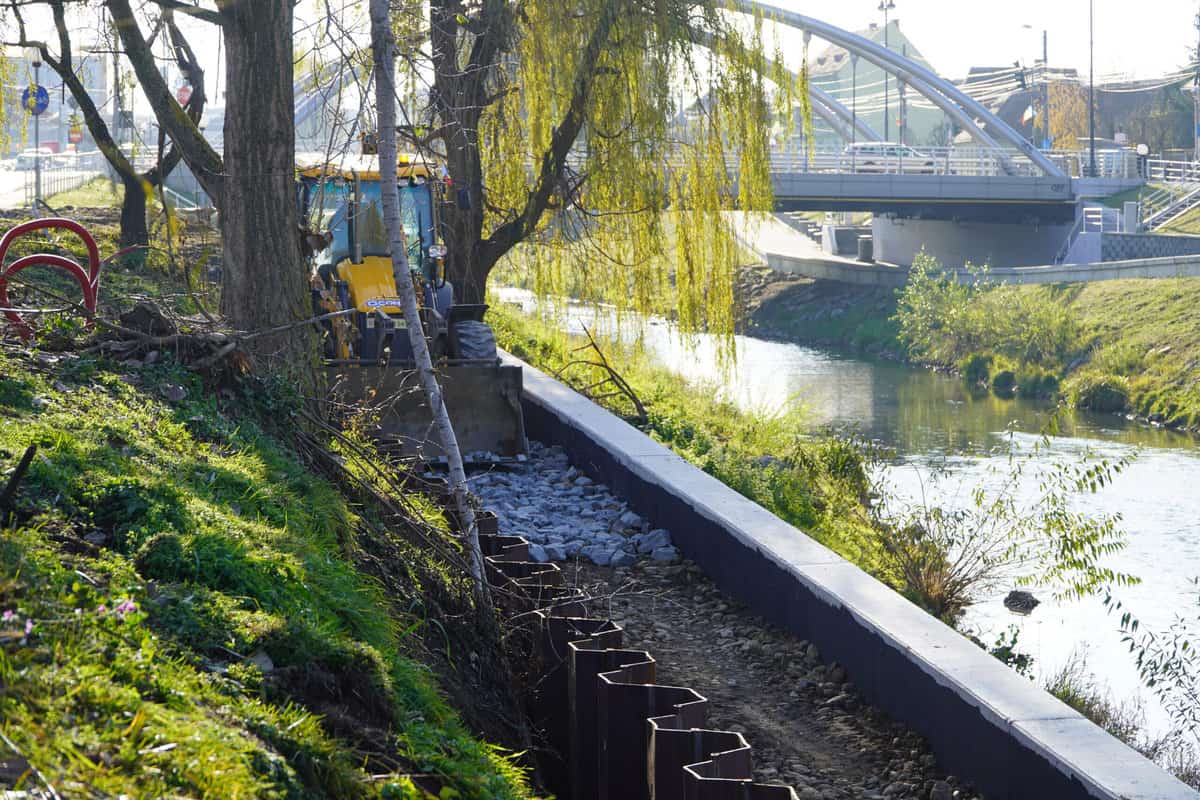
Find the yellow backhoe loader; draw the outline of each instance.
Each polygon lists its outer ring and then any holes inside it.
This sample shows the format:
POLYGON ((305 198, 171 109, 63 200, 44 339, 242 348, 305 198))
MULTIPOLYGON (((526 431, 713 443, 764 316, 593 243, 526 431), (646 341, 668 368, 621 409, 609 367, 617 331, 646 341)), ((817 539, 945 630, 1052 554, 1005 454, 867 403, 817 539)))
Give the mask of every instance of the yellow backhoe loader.
MULTIPOLYGON (((442 455, 432 427, 431 415, 418 381, 392 263, 387 229, 383 219, 378 155, 365 155, 332 162, 325 158, 298 156, 298 189, 301 218, 314 233, 306 236, 314 261, 312 277, 313 301, 317 313, 349 311, 325 323, 325 354, 336 401, 366 402, 379 410, 376 433, 404 453, 432 460, 442 455)), ((521 368, 500 364, 493 335, 483 318, 487 305, 457 304, 452 284, 443 277, 445 249, 438 236, 440 208, 447 194, 433 167, 401 155, 398 170, 402 220, 410 265, 419 298, 424 334, 431 351, 462 452, 510 459, 527 451, 521 404, 521 368)))

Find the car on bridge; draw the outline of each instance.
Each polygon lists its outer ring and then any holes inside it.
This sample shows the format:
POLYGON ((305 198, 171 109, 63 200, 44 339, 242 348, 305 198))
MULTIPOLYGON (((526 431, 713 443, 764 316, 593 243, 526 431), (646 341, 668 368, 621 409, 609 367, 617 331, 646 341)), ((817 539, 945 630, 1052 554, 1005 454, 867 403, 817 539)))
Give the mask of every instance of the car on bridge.
POLYGON ((19 154, 16 159, 14 165, 14 169, 19 170, 35 170, 39 156, 43 167, 48 167, 52 165, 55 155, 53 151, 44 147, 39 150, 35 149, 28 149, 19 154))
POLYGON ((840 170, 861 174, 935 174, 937 170, 933 156, 921 152, 905 145, 887 142, 861 142, 848 145, 841 155, 840 170))

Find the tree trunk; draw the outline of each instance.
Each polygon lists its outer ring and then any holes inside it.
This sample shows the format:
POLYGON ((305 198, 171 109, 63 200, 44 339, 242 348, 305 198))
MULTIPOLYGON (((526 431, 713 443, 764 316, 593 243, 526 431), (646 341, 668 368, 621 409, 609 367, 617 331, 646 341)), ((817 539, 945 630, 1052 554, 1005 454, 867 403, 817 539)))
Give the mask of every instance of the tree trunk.
MULTIPOLYGON (((308 282, 299 244, 299 221, 296 197, 292 32, 293 28, 293 0, 240 0, 223 4, 227 75, 222 223, 224 257, 221 310, 233 328, 248 331, 292 323, 312 316, 308 282)), ((297 382, 301 390, 313 398, 319 385, 319 339, 315 328, 305 326, 253 340, 254 354, 268 368, 280 370, 297 382)))
POLYGON ((454 430, 444 403, 441 389, 434 371, 421 320, 400 217, 400 203, 396 177, 397 151, 396 141, 395 48, 391 25, 389 0, 370 0, 372 42, 375 67, 380 176, 384 218, 388 228, 393 269, 401 296, 404 315, 417 369, 448 464, 450 489, 453 493, 459 521, 467 539, 470 573, 473 581, 478 610, 482 613, 489 611, 491 604, 474 514, 468 499, 465 470, 454 430))
POLYGON ((147 203, 143 180, 139 175, 122 175, 123 193, 120 222, 120 244, 122 248, 138 245, 146 245, 149 241, 146 214, 147 203))

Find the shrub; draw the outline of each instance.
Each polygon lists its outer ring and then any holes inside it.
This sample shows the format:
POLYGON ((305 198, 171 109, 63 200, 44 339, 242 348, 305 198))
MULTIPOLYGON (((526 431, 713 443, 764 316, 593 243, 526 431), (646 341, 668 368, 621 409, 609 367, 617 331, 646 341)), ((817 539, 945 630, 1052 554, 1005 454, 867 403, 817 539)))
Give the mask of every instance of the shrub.
POLYGON ((1022 396, 1033 398, 1052 398, 1059 392, 1059 382, 1057 377, 1051 373, 1045 371, 1035 365, 1027 364, 1016 370, 1016 380, 1017 388, 1022 396))
POLYGON ((1129 404, 1129 391, 1127 379, 1117 376, 1091 374, 1080 378, 1073 388, 1072 395, 1073 404, 1079 408, 1101 413, 1123 411, 1129 404))
POLYGON ((999 396, 1007 397, 1012 396, 1015 392, 1017 384, 1016 376, 1012 370, 1002 370, 993 376, 991 385, 993 392, 999 396))
POLYGON ((965 382, 971 385, 987 385, 989 378, 991 365, 993 360, 991 356, 978 353, 973 353, 960 362, 960 372, 965 382))

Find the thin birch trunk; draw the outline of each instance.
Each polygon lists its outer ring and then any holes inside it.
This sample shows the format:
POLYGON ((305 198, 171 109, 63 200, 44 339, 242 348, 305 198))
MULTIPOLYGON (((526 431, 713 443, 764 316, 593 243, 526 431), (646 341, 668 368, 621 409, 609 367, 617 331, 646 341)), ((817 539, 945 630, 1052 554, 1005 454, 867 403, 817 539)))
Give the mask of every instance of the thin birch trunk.
POLYGON ((441 388, 436 377, 422 327, 401 219, 396 173, 397 165, 395 69, 395 45, 390 22, 389 0, 370 0, 370 11, 373 53, 374 57, 378 129, 378 151, 384 220, 389 232, 391 255, 415 362, 449 468, 449 481, 459 519, 466 534, 470 568, 476 598, 481 610, 490 608, 491 602, 486 582, 475 517, 468 500, 465 470, 454 430, 444 403, 441 388))

